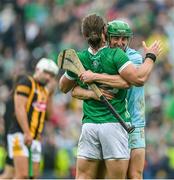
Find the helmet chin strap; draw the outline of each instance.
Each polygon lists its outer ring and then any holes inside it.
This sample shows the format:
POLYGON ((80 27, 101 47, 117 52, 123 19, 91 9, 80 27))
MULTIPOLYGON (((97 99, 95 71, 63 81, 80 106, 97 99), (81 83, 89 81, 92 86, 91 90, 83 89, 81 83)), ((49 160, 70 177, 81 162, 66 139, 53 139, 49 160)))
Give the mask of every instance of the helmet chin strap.
POLYGON ((132 37, 130 37, 128 41, 127 45, 125 45, 124 50, 125 52, 126 50, 129 46, 132 39, 132 37))

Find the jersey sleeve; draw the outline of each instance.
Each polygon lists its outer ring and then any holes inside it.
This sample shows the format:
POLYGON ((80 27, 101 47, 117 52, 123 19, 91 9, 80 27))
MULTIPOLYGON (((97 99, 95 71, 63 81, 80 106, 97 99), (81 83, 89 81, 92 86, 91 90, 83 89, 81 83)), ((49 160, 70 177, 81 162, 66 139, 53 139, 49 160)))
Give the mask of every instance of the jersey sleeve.
POLYGON ((18 81, 16 85, 15 91, 15 95, 16 94, 28 97, 30 93, 32 86, 32 84, 28 76, 22 76, 18 81))
POLYGON ((132 63, 129 59, 125 52, 119 48, 118 49, 117 47, 116 52, 114 56, 114 62, 117 68, 119 73, 127 66, 132 63))
POLYGON ((72 80, 76 80, 78 77, 76 74, 70 71, 66 71, 65 74, 64 74, 67 79, 72 80))
POLYGON ((127 56, 128 54, 129 59, 136 67, 140 66, 143 62, 143 59, 141 54, 137 51, 133 49, 131 49, 129 48, 126 52, 127 56))

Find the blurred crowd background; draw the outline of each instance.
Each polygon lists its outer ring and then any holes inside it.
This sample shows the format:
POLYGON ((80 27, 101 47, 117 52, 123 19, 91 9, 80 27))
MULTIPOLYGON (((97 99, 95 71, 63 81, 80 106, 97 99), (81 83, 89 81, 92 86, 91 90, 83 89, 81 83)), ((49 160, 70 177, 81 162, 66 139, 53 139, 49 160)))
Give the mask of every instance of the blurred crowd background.
MULTIPOLYGON (((3 172, 6 150, 5 152, 3 139, 4 133, 4 125, 3 115, 6 108, 5 103, 11 91, 14 79, 21 73, 32 73, 35 65, 42 56, 50 58, 56 61, 58 53, 65 48, 72 48, 79 50, 87 47, 81 34, 80 29, 80 24, 83 17, 88 14, 95 12, 101 15, 108 21, 118 18, 126 20, 131 26, 134 32, 134 36, 131 42, 131 47, 141 51, 142 48, 141 43, 143 39, 148 44, 156 39, 160 39, 164 49, 159 59, 149 80, 145 86, 146 102, 146 118, 147 122, 146 133, 147 142, 146 155, 146 161, 144 174, 144 178, 152 179, 161 178, 174 178, 174 1, 172 0, 1 0, 0 3, 0 171, 3 172)), ((81 128, 82 106, 82 102, 71 97, 70 94, 62 94, 57 87, 54 99, 54 110, 51 118, 46 121, 42 142, 43 148, 43 153, 41 167, 41 178, 74 178, 75 171, 76 151, 79 136, 81 128)), ((63 72, 60 71, 59 78, 63 72)))

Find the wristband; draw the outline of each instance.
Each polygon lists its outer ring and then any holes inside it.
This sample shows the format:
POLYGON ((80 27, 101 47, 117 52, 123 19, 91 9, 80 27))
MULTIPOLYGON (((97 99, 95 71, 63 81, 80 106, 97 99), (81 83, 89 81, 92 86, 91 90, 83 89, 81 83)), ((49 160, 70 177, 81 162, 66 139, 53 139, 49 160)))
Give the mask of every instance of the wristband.
POLYGON ((144 59, 149 58, 154 62, 156 61, 156 55, 152 53, 147 53, 145 57, 146 58, 144 59))

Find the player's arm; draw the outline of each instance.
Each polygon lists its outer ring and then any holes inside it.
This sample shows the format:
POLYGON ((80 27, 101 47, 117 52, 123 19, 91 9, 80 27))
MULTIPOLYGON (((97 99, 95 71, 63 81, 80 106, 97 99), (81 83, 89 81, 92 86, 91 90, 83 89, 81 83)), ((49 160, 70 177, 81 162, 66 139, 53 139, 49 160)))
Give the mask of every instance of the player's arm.
POLYGON ((147 47, 144 41, 143 44, 144 50, 146 54, 145 60, 143 64, 137 68, 132 64, 130 64, 120 71, 120 75, 127 81, 134 85, 138 86, 142 86, 147 81, 154 66, 155 59, 146 55, 149 53, 151 54, 155 57, 157 57, 160 53, 162 49, 159 41, 155 41, 150 47, 147 47))
POLYGON ((58 83, 56 77, 52 77, 52 78, 49 82, 46 87, 46 89, 49 95, 48 99, 47 104, 46 114, 48 119, 50 118, 53 113, 53 97, 58 83))
POLYGON ((121 88, 128 88, 130 87, 130 83, 129 83, 125 80, 119 75, 113 75, 105 74, 93 73, 93 72, 89 70, 84 73, 86 74, 82 74, 80 77, 81 80, 87 83, 98 82, 98 83, 106 85, 111 87, 120 89, 121 88))
POLYGON ((24 96, 16 94, 15 94, 14 98, 15 112, 17 120, 24 133, 28 134, 29 132, 30 134, 30 131, 28 123, 28 119, 26 110, 27 104, 27 102, 28 98, 24 96))
POLYGON ((121 76, 115 75, 111 75, 94 73, 88 70, 81 74, 80 79, 82 81, 86 83, 98 82, 112 87, 119 88, 129 88, 131 83, 131 85, 140 86, 144 85, 144 84, 147 80, 153 68, 154 64, 154 63, 150 58, 146 59, 144 63, 138 68, 135 67, 134 64, 130 63, 122 69, 119 71, 120 75, 121 76))
MULTIPOLYGON (((92 99, 96 100, 100 100, 93 90, 87 89, 85 89, 77 85, 78 86, 76 86, 73 88, 71 93, 73 97, 81 100, 92 99)), ((110 92, 106 90, 104 90, 100 88, 100 90, 105 97, 109 100, 113 99, 114 97, 114 95, 110 92)))
MULTIPOLYGON (((124 80, 136 86, 142 86, 147 80, 152 70, 154 65, 154 61, 151 58, 147 57, 142 65, 138 67, 137 69, 135 65, 128 61, 126 63, 121 62, 123 61, 125 61, 125 54, 120 52, 118 59, 120 59, 120 64, 118 67, 120 75, 124 80)), ((149 47, 147 47, 145 43, 143 45, 146 53, 151 53, 155 55, 157 57, 161 50, 160 42, 156 41, 149 47)), ((86 71, 87 72, 82 73, 80 77, 82 82, 90 82, 90 83, 94 81, 93 77, 86 71)), ((95 79, 101 79, 101 78, 100 74, 95 74, 95 79)))
POLYGON ((76 84, 75 78, 70 76, 69 75, 67 72, 60 78, 59 85, 59 89, 64 93, 66 93, 70 91, 76 84))
POLYGON ((81 81, 86 83, 99 82, 102 84, 105 84, 112 87, 119 88, 129 88, 131 83, 131 85, 140 86, 144 85, 145 82, 148 78, 153 68, 154 64, 155 63, 151 60, 147 59, 144 64, 143 64, 138 68, 137 68, 131 63, 124 67, 125 68, 119 71, 121 77, 120 77, 116 75, 110 75, 94 73, 90 71, 89 70, 82 73, 80 77, 80 79, 81 81), (123 79, 123 81, 120 80, 123 79), (118 80, 120 81, 117 81, 118 80))
POLYGON ((72 90, 71 95, 72 93, 72 97, 82 100, 88 99, 92 99, 99 100, 95 93, 91 90, 86 89, 82 88, 79 86, 75 86, 72 90))
POLYGON ((21 127, 25 137, 24 136, 26 145, 31 145, 32 141, 32 136, 31 138, 30 130, 28 122, 27 111, 27 104, 28 98, 30 91, 31 82, 26 78, 22 78, 19 83, 19 85, 18 83, 15 89, 14 100, 14 102, 15 114, 18 122, 20 126, 21 127))
POLYGON ((47 104, 46 114, 48 119, 50 119, 51 115, 52 117, 53 111, 53 94, 51 94, 48 99, 47 104))
POLYGON ((154 66, 154 62, 150 59, 148 57, 145 61, 140 67, 136 68, 135 67, 133 64, 130 64, 121 71, 120 70, 120 75, 127 81, 133 85, 138 86, 143 86, 146 81, 147 81, 154 66))

